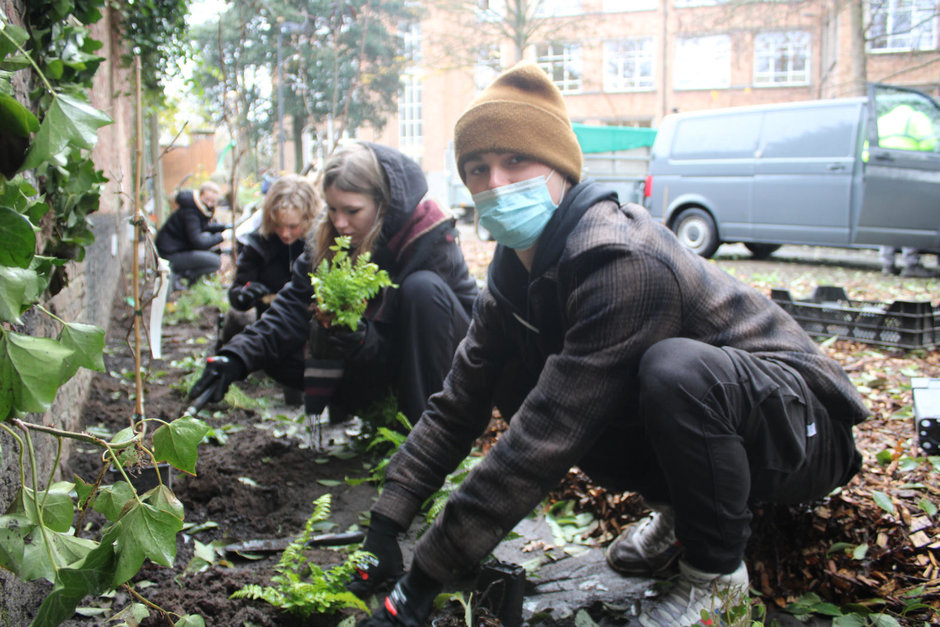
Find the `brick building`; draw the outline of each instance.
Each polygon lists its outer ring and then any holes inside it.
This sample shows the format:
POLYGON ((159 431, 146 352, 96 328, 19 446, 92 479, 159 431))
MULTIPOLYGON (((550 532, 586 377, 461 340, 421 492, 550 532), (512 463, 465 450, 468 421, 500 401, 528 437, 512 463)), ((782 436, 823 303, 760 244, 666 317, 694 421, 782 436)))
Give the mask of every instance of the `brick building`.
POLYGON ((940 19, 936 0, 810 0, 786 2, 731 0, 544 0, 526 3, 537 8, 528 21, 531 32, 521 46, 505 35, 507 8, 519 5, 518 0, 424 0, 423 19, 403 34, 406 53, 412 61, 403 83, 397 114, 382 134, 365 138, 396 146, 419 161, 428 175, 432 193, 443 200, 453 189, 452 143, 454 123, 473 96, 503 68, 513 65, 518 57, 539 63, 553 78, 565 96, 573 122, 654 128, 670 112, 853 95, 866 80, 911 86, 940 98, 940 19))

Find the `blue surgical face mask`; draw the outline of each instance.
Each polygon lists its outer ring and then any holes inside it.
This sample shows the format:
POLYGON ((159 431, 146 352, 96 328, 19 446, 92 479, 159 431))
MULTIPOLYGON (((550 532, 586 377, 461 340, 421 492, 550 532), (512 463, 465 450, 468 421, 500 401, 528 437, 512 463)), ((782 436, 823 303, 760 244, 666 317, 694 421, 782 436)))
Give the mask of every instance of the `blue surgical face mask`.
POLYGON ((541 176, 484 191, 472 196, 480 223, 498 243, 513 249, 524 250, 534 245, 558 206, 553 202, 547 184, 554 172, 547 177, 541 176))

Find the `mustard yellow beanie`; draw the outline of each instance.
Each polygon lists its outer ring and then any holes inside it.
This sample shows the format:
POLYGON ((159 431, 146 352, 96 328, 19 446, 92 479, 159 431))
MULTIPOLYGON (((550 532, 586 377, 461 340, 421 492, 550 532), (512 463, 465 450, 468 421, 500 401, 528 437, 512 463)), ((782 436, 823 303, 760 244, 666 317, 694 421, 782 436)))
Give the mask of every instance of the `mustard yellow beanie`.
POLYGON ((528 156, 553 168, 575 183, 580 181, 582 162, 581 148, 573 131, 565 103, 560 92, 541 68, 534 64, 523 62, 502 73, 480 95, 476 97, 458 120, 455 129, 455 156, 460 177, 465 183, 464 163, 469 157, 482 152, 513 152, 528 156))

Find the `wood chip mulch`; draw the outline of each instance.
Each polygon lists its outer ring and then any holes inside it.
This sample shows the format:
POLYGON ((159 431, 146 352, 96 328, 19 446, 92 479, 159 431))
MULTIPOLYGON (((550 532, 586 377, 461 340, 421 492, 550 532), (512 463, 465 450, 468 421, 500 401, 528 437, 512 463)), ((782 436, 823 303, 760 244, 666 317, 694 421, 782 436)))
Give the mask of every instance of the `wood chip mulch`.
MULTIPOLYGON (((844 365, 868 402, 873 416, 855 428, 857 446, 864 458, 863 469, 852 481, 823 500, 799 506, 762 505, 755 508, 751 538, 746 557, 754 587, 767 603, 783 608, 810 592, 843 608, 861 604, 873 611, 890 610, 904 625, 940 621, 940 513, 940 458, 925 458, 917 448, 909 386, 910 376, 940 376, 940 355, 935 351, 906 352, 838 340, 825 349, 844 365), (903 618, 904 608, 922 604, 903 618), (916 372, 911 370, 912 360, 918 362, 916 372)), ((590 511, 600 522, 590 535, 597 544, 606 544, 618 535, 624 525, 646 514, 642 500, 636 494, 612 494, 594 484, 579 469, 573 469, 561 486, 552 493, 551 500, 575 499, 578 511, 590 511)))

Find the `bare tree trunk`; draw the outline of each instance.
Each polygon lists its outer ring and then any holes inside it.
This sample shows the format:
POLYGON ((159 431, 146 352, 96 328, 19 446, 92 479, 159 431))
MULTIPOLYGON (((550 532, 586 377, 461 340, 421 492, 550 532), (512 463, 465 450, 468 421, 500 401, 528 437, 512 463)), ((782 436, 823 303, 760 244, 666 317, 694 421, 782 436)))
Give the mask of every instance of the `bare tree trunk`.
POLYGON ((160 143, 160 133, 158 115, 153 110, 149 116, 148 127, 151 166, 152 170, 152 195, 157 226, 161 226, 165 222, 166 214, 166 199, 164 189, 164 180, 162 166, 162 155, 160 143))
POLYGON ((851 56, 850 61, 851 72, 850 76, 852 95, 862 95, 866 94, 867 78, 867 64, 865 50, 865 39, 864 8, 862 0, 850 0, 848 6, 851 42, 850 52, 851 56))

